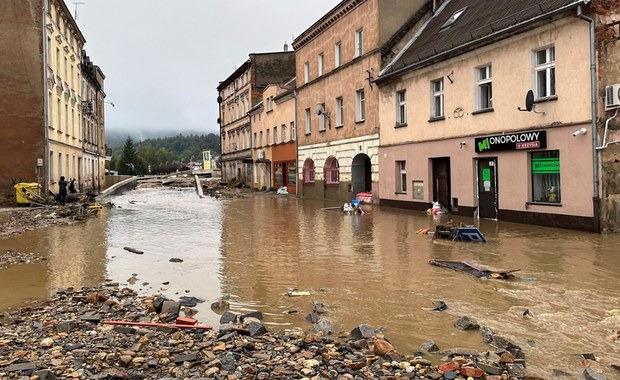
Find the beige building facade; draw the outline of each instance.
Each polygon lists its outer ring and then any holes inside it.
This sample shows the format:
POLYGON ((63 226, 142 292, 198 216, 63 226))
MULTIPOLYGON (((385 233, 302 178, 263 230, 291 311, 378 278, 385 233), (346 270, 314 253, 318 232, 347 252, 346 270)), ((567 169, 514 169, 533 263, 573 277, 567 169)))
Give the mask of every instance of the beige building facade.
POLYGON ((87 192, 99 193, 105 185, 105 164, 106 160, 105 137, 105 127, 104 123, 105 117, 105 99, 104 84, 105 76, 99 66, 93 64, 89 57, 83 52, 81 65, 83 81, 81 85, 82 99, 81 105, 82 113, 81 126, 82 124, 83 148, 83 159, 82 170, 79 183, 80 191, 87 192))
POLYGON ((294 187, 290 190, 295 190, 296 168, 296 144, 294 81, 293 80, 283 84, 271 84, 264 89, 262 101, 248 113, 252 123, 252 156, 254 163, 253 169, 252 188, 259 190, 271 190, 276 187, 285 186, 290 183, 294 187), (289 181, 289 171, 292 177, 289 181))
MULTIPOLYGON (((79 189, 83 186, 86 171, 84 166, 83 93, 82 86, 84 79, 81 60, 85 39, 63 0, 46 0, 35 2, 16 0, 2 1, 0 16, 0 33, 3 37, 0 42, 0 104, 0 139, 3 143, 0 153, 0 204, 15 204, 15 184, 23 182, 38 184, 42 194, 58 191, 58 181, 61 175, 68 180, 75 178, 79 189)), ((101 111, 99 124, 103 129, 103 115, 101 111)), ((103 145, 103 137, 98 141, 103 145)), ((104 135, 101 128, 100 136, 104 135)))
POLYGON ((476 1, 454 0, 443 4, 422 30, 379 76, 381 139, 379 158, 381 204, 426 211, 433 202, 439 202, 453 214, 558 227, 595 231, 601 230, 601 175, 599 157, 601 121, 604 117, 604 86, 591 68, 599 63, 591 55, 590 18, 600 22, 594 8, 578 1, 556 2, 542 13, 532 1, 514 1, 483 5, 476 1), (497 14, 482 12, 478 7, 504 8, 522 17, 508 22, 497 14), (469 25, 489 25, 488 29, 465 33, 469 25))
POLYGON ((252 157, 252 125, 248 112, 262 100, 262 93, 269 84, 285 82, 294 76, 294 53, 286 50, 282 52, 262 53, 251 53, 248 60, 217 86, 220 117, 218 119, 220 127, 222 175, 222 180, 226 182, 237 182, 246 186, 252 186, 254 161, 252 157))
POLYGON ((426 1, 412 1, 344 0, 295 39, 297 101, 296 118, 298 141, 298 163, 297 194, 303 197, 340 201, 353 199, 359 192, 370 192, 379 200, 379 109, 378 105, 379 93, 373 81, 381 69, 384 60, 406 31, 403 27, 413 23, 426 1))
POLYGON ((85 39, 67 8, 62 0, 50 0, 46 12, 46 35, 45 39, 46 53, 46 64, 48 72, 47 103, 47 116, 48 156, 48 187, 54 192, 58 191, 58 181, 61 176, 81 182, 81 175, 83 168, 83 132, 80 124, 82 108, 82 100, 80 88, 82 77, 80 66, 80 59, 85 39))

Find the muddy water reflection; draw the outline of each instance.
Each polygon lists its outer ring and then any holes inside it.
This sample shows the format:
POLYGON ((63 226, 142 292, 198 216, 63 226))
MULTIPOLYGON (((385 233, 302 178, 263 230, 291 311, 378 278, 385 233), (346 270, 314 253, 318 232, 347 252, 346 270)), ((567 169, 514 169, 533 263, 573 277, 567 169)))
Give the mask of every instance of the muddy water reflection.
POLYGON ((43 252, 49 261, 0 270, 0 310, 30 299, 43 299, 60 287, 97 285, 107 278, 149 294, 159 290, 172 298, 188 294, 208 301, 198 306, 200 322, 217 325, 219 318, 208 305, 222 295, 231 295, 233 311, 262 310, 266 315, 266 323, 277 329, 287 326, 311 327, 303 320, 311 308, 311 300, 326 303, 330 318, 338 330, 348 331, 361 322, 383 327, 399 351, 411 354, 425 339, 433 339, 442 348, 460 346, 488 350, 479 333, 457 331, 452 325, 460 315, 469 315, 523 347, 531 373, 549 377, 553 368, 577 373, 579 364, 573 354, 593 352, 608 369, 611 362, 620 363, 618 344, 606 339, 612 329, 620 328, 620 302, 618 298, 617 274, 620 267, 620 237, 485 221, 479 226, 490 242, 483 244, 436 241, 414 233, 420 228, 432 226, 432 218, 418 212, 376 207, 361 217, 321 209, 325 203, 299 200, 292 196, 263 195, 230 200, 199 199, 191 189, 141 189, 112 199, 116 207, 87 222, 65 227, 53 227, 10 239, 0 239, 0 248, 43 252), (510 282, 482 280, 427 264, 430 259, 470 260, 500 268, 519 269, 519 280, 510 282), (436 299, 444 299, 450 308, 441 314, 424 311, 436 299), (291 298, 284 295, 290 287, 310 291, 310 297, 291 298), (145 251, 141 256, 122 249, 127 246, 145 251), (527 307, 535 316, 524 320, 522 315, 527 307), (184 259, 184 263, 170 263, 172 257, 184 259))
POLYGON ((39 253, 47 260, 35 264, 14 266, 0 270, 0 310, 21 305, 28 301, 39 301, 54 293, 57 289, 71 287, 94 286, 100 284, 105 279, 106 265, 107 240, 105 234, 105 230, 107 223, 107 215, 103 214, 88 221, 67 226, 53 226, 37 231, 30 231, 16 237, 0 239, 0 252, 11 250, 28 253, 33 252, 39 253))
POLYGON ((479 333, 457 331, 452 325, 460 315, 469 315, 520 345, 527 354, 530 371, 549 377, 552 367, 575 372, 579 370, 574 353, 594 352, 605 363, 620 362, 617 344, 606 338, 612 329, 620 327, 620 306, 617 295, 617 273, 620 266, 620 237, 483 221, 481 227, 490 241, 486 244, 472 244, 431 240, 414 232, 432 224, 432 219, 426 215, 397 209, 374 208, 372 213, 361 216, 342 215, 338 212, 321 210, 324 204, 290 198, 255 197, 226 203, 224 214, 222 258, 222 291, 237 296, 239 310, 252 309, 268 310, 268 323, 283 326, 304 325, 303 318, 311 309, 310 301, 320 301, 329 306, 329 316, 337 328, 348 331, 361 322, 385 327, 387 334, 402 352, 414 352, 425 339, 433 339, 442 349, 457 345, 488 350, 479 333), (429 265, 428 260, 435 259, 476 261, 499 268, 520 269, 519 280, 511 282, 483 280, 429 265), (444 299, 450 307, 445 313, 433 313, 422 310, 436 299, 444 299), (290 298, 284 295, 289 287, 311 291, 311 297, 290 298), (527 308, 534 314, 534 318, 523 319, 523 311, 527 308), (295 309, 300 314, 288 314, 295 309))

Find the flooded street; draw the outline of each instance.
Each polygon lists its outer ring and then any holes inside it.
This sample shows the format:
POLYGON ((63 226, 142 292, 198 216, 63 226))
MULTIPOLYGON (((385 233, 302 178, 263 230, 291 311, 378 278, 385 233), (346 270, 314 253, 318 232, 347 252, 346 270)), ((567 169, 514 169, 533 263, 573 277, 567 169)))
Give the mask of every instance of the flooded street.
MULTIPOLYGON (((237 199, 198 198, 192 189, 140 189, 110 199, 116 207, 103 210, 98 217, 70 226, 55 226, 0 240, 0 249, 42 253, 46 261, 0 269, 0 310, 45 298, 60 288, 98 285, 108 279, 149 294, 160 290, 171 299, 186 295, 204 299, 195 318, 216 326, 220 316, 211 311, 210 304, 222 296, 230 296, 232 311, 262 310, 266 324, 275 329, 294 326, 311 328, 304 318, 311 310, 311 301, 323 302, 336 329, 348 332, 361 322, 385 328, 385 333, 399 351, 408 354, 419 350, 420 343, 432 338, 441 349, 461 347, 489 350, 479 332, 457 330, 453 325, 456 318, 467 314, 523 348, 530 373, 550 378, 552 369, 581 372, 576 354, 594 353, 605 367, 620 362, 620 343, 608 339, 612 329, 620 329, 620 304, 617 275, 620 265, 620 237, 481 220, 480 228, 489 243, 469 243, 435 240, 414 231, 433 226, 434 220, 427 214, 375 206, 366 215, 346 215, 322 208, 336 205, 298 199, 293 196, 260 195, 237 199), (500 269, 520 269, 514 281, 478 279, 468 275, 429 265, 431 259, 474 261, 500 269), (440 314, 423 310, 442 298, 449 308, 440 314), (310 296, 287 297, 289 289, 308 291, 310 296), (124 250, 125 246, 145 251, 141 256, 124 250), (523 318, 524 310, 529 309, 533 317, 523 318), (171 258, 183 259, 181 263, 169 262, 171 258)), ((472 224, 471 219, 454 220, 472 224)))

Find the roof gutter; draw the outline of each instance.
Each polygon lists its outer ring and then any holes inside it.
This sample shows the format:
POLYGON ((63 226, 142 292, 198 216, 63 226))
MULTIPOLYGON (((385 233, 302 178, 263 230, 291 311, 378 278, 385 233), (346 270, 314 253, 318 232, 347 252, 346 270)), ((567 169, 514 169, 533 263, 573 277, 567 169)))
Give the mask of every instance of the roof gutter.
POLYGON ((521 22, 506 29, 503 29, 488 35, 482 38, 471 41, 464 44, 448 50, 412 64, 403 67, 376 79, 376 82, 380 82, 391 77, 416 67, 428 64, 437 59, 480 43, 495 38, 495 37, 520 28, 526 25, 534 23, 543 19, 563 12, 581 4, 587 5, 591 0, 579 0, 548 13, 543 14, 531 19, 521 22))

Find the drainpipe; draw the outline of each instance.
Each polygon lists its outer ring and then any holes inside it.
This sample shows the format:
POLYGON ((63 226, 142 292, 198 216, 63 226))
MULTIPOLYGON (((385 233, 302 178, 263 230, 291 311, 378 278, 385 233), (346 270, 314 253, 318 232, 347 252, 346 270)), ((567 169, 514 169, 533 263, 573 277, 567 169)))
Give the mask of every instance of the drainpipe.
POLYGON ((46 16, 48 12, 48 0, 42 0, 42 14, 41 27, 43 43, 43 75, 44 91, 43 95, 44 101, 44 142, 45 144, 43 161, 44 163, 43 169, 45 172, 43 173, 44 185, 44 195, 46 198, 49 193, 50 157, 49 153, 50 149, 49 144, 49 133, 48 129, 49 117, 48 77, 48 61, 49 57, 47 56, 48 46, 46 27, 46 16))
MULTIPOLYGON (((596 77, 596 63, 595 40, 595 25, 593 19, 583 15, 581 4, 577 8, 577 17, 581 18, 589 23, 590 55, 591 98, 592 149, 593 153, 593 196, 594 226, 597 232, 600 232, 599 203, 599 153, 597 149, 598 144, 597 117, 597 103, 596 90, 597 86, 596 77)), ((584 0, 584 4, 588 4, 589 0, 584 0)))

